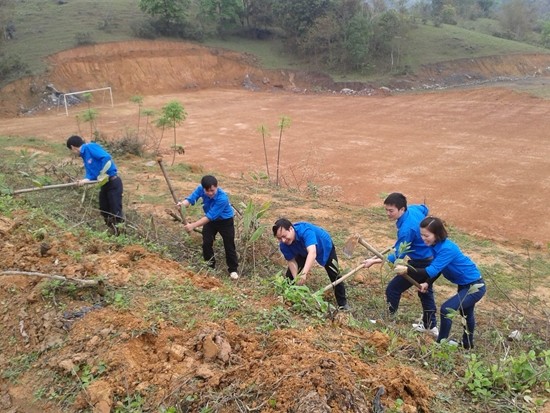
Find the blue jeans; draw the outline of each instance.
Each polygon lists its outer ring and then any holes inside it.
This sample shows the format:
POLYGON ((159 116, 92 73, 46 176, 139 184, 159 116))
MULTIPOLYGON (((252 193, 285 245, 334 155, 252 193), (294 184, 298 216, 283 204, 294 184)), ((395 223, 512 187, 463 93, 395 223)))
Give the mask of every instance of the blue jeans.
MULTIPOLYGON (((397 274, 389 283, 386 289, 386 298, 390 314, 394 314, 397 312, 402 293, 412 287, 412 284, 403 277, 397 274)), ((432 285, 430 284, 426 293, 417 292, 417 293, 422 305, 423 313, 422 320, 425 328, 430 329, 437 326, 436 311, 436 307, 432 285)), ((411 260, 407 263, 414 268, 425 268, 430 264, 431 260, 411 260)), ((420 282, 424 281, 419 279, 413 275, 410 276, 420 282)))
POLYGON ((475 325, 475 317, 474 312, 475 304, 486 294, 486 287, 483 278, 469 284, 458 286, 458 290, 457 294, 446 301, 442 305, 440 311, 441 318, 439 335, 436 342, 438 342, 449 337, 452 324, 452 318, 448 315, 454 311, 458 311, 466 320, 466 326, 464 329, 462 340, 462 346, 467 349, 473 348, 474 343, 473 336, 475 325), (483 284, 477 291, 469 293, 470 287, 474 284, 483 284))

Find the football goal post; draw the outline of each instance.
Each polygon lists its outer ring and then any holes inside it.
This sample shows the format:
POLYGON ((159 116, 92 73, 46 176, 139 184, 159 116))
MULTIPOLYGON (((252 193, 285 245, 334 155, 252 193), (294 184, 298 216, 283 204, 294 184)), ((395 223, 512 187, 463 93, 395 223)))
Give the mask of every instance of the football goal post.
MULTIPOLYGON (((105 103, 106 93, 108 90, 111 106, 112 107, 114 107, 114 103, 113 98, 112 91, 111 87, 102 87, 104 88, 100 88, 94 89, 81 91, 68 93, 64 93, 63 96, 63 101, 64 103, 66 116, 68 116, 69 115, 68 108, 69 105, 67 101, 67 97, 70 96, 68 97, 75 95, 81 95, 86 93, 90 93, 103 91, 102 97, 103 101, 103 103, 105 103)), ((58 108, 59 106, 59 100, 58 102, 58 108)))

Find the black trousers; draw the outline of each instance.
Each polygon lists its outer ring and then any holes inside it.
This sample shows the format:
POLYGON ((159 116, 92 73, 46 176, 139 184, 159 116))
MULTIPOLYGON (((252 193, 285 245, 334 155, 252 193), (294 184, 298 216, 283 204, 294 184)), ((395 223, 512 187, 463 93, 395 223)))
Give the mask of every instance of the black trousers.
POLYGON ((238 260, 235 243, 235 235, 234 218, 229 218, 227 219, 211 221, 204 225, 202 233, 203 241, 202 247, 203 249, 203 257, 211 268, 215 268, 216 263, 214 253, 213 246, 215 238, 218 233, 221 235, 225 249, 226 261, 229 273, 233 272, 237 272, 238 266, 238 260))
POLYGON ((123 191, 123 184, 121 178, 117 176, 109 178, 108 182, 101 187, 99 195, 99 206, 100 212, 105 221, 106 224, 111 227, 119 223, 124 222, 122 199, 123 191))
MULTIPOLYGON (((326 265, 324 267, 331 282, 336 281, 339 277, 340 273, 336 251, 334 245, 333 246, 331 252, 326 265)), ((335 296, 338 306, 345 306, 347 303, 346 293, 344 283, 342 282, 334 287, 334 292, 335 296)), ((301 272, 305 264, 306 257, 300 255, 296 255, 295 259, 298 265, 298 272, 301 272)), ((286 276, 292 280, 294 279, 290 270, 291 269, 287 269, 286 276)))

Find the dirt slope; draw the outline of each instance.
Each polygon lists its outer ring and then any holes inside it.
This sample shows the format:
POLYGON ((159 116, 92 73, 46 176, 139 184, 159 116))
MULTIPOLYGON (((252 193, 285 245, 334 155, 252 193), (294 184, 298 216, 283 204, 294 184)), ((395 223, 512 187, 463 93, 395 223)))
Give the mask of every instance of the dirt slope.
MULTIPOLYGON (((177 130, 187 153, 180 161, 203 166, 207 170, 236 175, 265 169, 263 149, 257 127, 264 123, 274 135, 268 140, 269 161, 274 171, 277 146, 277 123, 283 113, 291 118, 292 125, 283 135, 281 170, 285 184, 296 187, 314 186, 322 195, 361 205, 379 205, 382 194, 397 191, 405 192, 412 202, 428 202, 434 214, 440 215, 453 225, 482 236, 519 243, 526 240, 542 245, 550 241, 550 221, 537 219, 550 213, 549 142, 550 103, 527 95, 493 87, 432 93, 387 96, 378 89, 369 88, 371 96, 345 96, 333 94, 310 94, 313 79, 327 89, 338 87, 323 77, 285 71, 262 71, 247 56, 185 44, 155 41, 105 44, 70 50, 50 57, 51 69, 46 79, 61 91, 73 91, 108 85, 113 86, 116 108, 100 108, 99 130, 111 139, 122 135, 135 124, 136 106, 126 99, 137 93, 145 96, 144 107, 158 109, 172 99, 181 100, 190 116, 177 130)), ((460 77, 493 79, 498 73, 508 76, 532 76, 537 72, 543 82, 550 66, 550 56, 534 55, 463 61, 424 69, 424 79, 408 79, 409 83, 448 84, 460 77)), ((60 113, 36 113, 23 119, 15 117, 0 120, 0 126, 5 134, 35 135, 41 138, 61 141, 71 133, 78 133, 73 110, 69 118, 60 113)), ((11 113, 28 98, 29 85, 28 80, 7 86, 2 92, 4 113, 11 113)), ((41 97, 39 84, 34 83, 35 96, 41 97)))

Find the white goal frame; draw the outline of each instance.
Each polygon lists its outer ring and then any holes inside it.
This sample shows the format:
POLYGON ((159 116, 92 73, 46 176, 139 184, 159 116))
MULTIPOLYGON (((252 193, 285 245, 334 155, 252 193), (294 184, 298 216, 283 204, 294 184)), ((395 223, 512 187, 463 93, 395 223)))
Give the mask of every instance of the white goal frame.
MULTIPOLYGON (((69 115, 68 108, 67 100, 66 96, 76 95, 80 95, 85 93, 89 93, 97 91, 104 91, 108 90, 109 92, 110 99, 111 103, 111 107, 114 107, 114 103, 113 99, 112 88, 110 87, 102 87, 104 88, 100 88, 94 89, 81 91, 68 93, 64 93, 63 96, 66 117, 67 116, 69 115)), ((58 108, 59 106, 59 100, 58 102, 58 108)))

